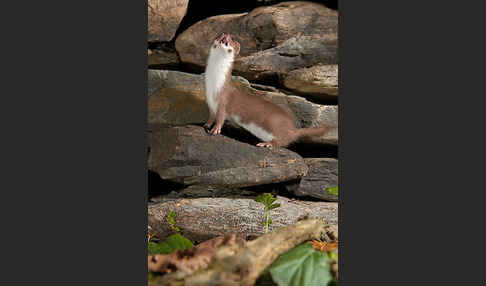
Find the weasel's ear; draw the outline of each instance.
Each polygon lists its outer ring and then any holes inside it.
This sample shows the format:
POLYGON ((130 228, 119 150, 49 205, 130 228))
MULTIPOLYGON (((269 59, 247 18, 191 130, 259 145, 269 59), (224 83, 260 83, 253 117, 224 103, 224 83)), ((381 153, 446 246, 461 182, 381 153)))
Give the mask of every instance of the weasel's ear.
POLYGON ((234 40, 235 45, 234 50, 235 48, 235 57, 239 55, 240 50, 240 46, 239 42, 235 41, 234 40))

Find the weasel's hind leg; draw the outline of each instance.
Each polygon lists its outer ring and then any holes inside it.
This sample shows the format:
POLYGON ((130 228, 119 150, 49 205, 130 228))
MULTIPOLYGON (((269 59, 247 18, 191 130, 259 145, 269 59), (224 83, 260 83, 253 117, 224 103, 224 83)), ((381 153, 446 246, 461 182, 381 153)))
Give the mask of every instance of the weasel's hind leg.
POLYGON ((255 145, 259 147, 273 148, 274 146, 273 140, 272 142, 262 142, 255 145))
POLYGON ((287 133, 289 134, 286 134, 277 138, 274 138, 272 141, 268 142, 262 142, 257 144, 256 146, 260 147, 275 148, 287 147, 288 145, 294 141, 295 137, 292 133, 287 133))
POLYGON ((277 140, 273 139, 275 140, 273 140, 269 142, 262 142, 257 144, 258 147, 264 147, 272 149, 272 148, 277 149, 281 147, 285 147, 286 146, 281 143, 284 143, 277 140))

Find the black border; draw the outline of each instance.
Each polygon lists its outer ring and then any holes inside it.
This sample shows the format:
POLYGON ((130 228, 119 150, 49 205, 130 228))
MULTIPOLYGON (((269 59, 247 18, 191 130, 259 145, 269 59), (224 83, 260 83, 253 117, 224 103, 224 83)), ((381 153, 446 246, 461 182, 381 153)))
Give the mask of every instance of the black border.
MULTIPOLYGON (((146 49, 147 1, 84 1, 63 6, 56 3, 10 3, 18 6, 1 9, 15 21, 3 26, 3 68, 8 72, 1 84, 4 112, 2 193, 4 265, 9 265, 1 279, 12 279, 2 285, 26 284, 29 279, 36 283, 87 285, 97 284, 120 285, 147 285, 146 231, 147 221, 146 125, 147 53, 146 49)), ((468 134, 476 134, 483 127, 464 129, 483 120, 471 118, 472 108, 484 106, 470 101, 481 96, 483 87, 472 82, 482 73, 468 68, 466 64, 479 62, 473 49, 482 46, 468 42, 481 37, 483 25, 470 22, 481 17, 479 8, 457 5, 387 1, 339 1, 340 75, 339 122, 340 200, 339 204, 340 242, 340 285, 395 285, 426 284, 426 275, 433 280, 431 284, 469 285, 476 268, 465 255, 479 253, 469 245, 476 235, 468 235, 466 224, 477 217, 474 195, 482 191, 474 188, 467 158, 482 158, 466 143, 468 134)))
POLYGON ((5 72, 2 82, 2 98, 10 101, 2 103, 3 123, 9 127, 3 129, 2 160, 2 220, 4 228, 2 238, 4 269, 0 284, 5 285, 33 284, 66 285, 147 285, 146 232, 147 228, 146 112, 147 102, 147 1, 111 1, 71 2, 63 4, 56 2, 10 3, 2 5, 3 19, 11 16, 12 22, 2 25, 4 47, 2 65, 5 72))

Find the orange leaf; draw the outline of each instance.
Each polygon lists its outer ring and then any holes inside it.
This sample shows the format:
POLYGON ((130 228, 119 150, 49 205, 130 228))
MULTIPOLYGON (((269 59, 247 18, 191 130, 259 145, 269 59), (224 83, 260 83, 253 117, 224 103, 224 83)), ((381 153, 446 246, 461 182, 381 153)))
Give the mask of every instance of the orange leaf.
POLYGON ((330 243, 318 241, 316 240, 312 240, 311 243, 314 249, 319 250, 324 252, 328 252, 338 247, 338 242, 336 241, 330 243))

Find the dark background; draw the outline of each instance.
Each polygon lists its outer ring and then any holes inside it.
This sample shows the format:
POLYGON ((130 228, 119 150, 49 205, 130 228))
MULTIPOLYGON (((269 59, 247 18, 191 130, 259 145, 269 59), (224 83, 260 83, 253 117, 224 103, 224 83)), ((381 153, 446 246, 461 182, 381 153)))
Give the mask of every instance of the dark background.
MULTIPOLYGON (((2 103, 2 209, 2 281, 2 285, 32 284, 69 285, 145 285, 147 280, 146 227, 147 176, 146 163, 146 92, 147 46, 146 38, 147 10, 145 1, 84 1, 80 2, 18 2, 2 5, 2 103)), ((471 162, 482 163, 483 105, 472 101, 483 96, 483 72, 474 68, 482 68, 484 57, 482 10, 462 3, 454 5, 389 1, 340 1, 340 145, 340 285, 477 285, 475 274, 482 274, 482 262, 473 262, 472 258, 481 258, 483 201, 473 196, 483 193, 483 168, 473 166, 471 162)))

